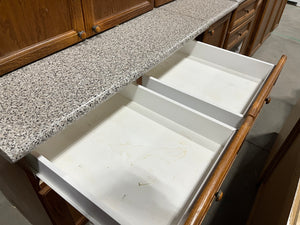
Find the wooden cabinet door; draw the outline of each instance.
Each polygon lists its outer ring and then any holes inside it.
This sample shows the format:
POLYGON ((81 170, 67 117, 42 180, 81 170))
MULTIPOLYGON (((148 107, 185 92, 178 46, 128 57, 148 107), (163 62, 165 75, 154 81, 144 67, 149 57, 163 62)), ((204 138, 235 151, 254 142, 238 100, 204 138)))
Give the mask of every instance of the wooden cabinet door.
POLYGON ((283 13, 285 7, 287 2, 287 0, 281 0, 280 6, 275 19, 272 29, 272 31, 278 26, 283 13))
MULTIPOLYGON (((78 34, 78 32, 84 31, 84 27, 81 4, 81 0, 2 0, 0 3, 0 75, 1 75, 26 64, 80 41, 81 39, 78 34)), ((82 32, 82 38, 86 37, 82 32)))
POLYGON ((213 45, 218 47, 223 48, 224 42, 226 37, 229 24, 231 16, 231 13, 230 13, 215 23, 210 27, 209 27, 207 31, 203 32, 205 33, 196 38, 196 40, 198 40, 208 44, 213 45))
POLYGON ((153 9, 153 0, 126 0, 128 1, 120 0, 113 0, 109 1, 101 0, 83 0, 82 3, 84 15, 86 29, 88 36, 90 36, 110 28, 119 24, 136 16, 146 12, 153 9))
POLYGON ((274 4, 271 15, 270 16, 269 21, 266 27, 265 34, 264 32, 264 37, 262 41, 264 41, 271 33, 275 20, 281 5, 282 0, 275 0, 274 3, 274 4))

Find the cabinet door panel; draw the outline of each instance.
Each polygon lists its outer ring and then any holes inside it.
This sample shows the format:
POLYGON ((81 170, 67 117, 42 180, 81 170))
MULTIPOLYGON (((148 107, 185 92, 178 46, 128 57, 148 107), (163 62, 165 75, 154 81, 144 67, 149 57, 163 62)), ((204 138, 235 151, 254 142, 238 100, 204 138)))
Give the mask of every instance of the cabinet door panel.
POLYGON ((276 0, 273 7, 272 11, 272 15, 271 13, 270 18, 266 28, 263 41, 269 36, 271 32, 277 15, 281 4, 281 0, 276 0))
POLYGON ((287 0, 282 0, 281 3, 281 4, 276 17, 272 28, 272 31, 278 26, 282 15, 286 4, 287 2, 287 0))
POLYGON ((127 1, 119 0, 108 1, 98 0, 84 0, 82 2, 84 13, 86 30, 88 35, 90 36, 110 28, 119 24, 134 17, 153 9, 153 0, 131 0, 127 1))
POLYGON ((196 39, 205 43, 216 46, 221 48, 223 47, 227 32, 231 15, 232 14, 228 14, 228 15, 218 21, 210 27, 208 29, 203 35, 197 38, 196 39))
POLYGON ((77 42, 81 40, 77 33, 84 30, 82 12, 80 0, 53 0, 49 1, 45 0, 14 0, 8 1, 0 1, 0 9, 1 13, 0 22, 0 75, 54 52, 77 42))

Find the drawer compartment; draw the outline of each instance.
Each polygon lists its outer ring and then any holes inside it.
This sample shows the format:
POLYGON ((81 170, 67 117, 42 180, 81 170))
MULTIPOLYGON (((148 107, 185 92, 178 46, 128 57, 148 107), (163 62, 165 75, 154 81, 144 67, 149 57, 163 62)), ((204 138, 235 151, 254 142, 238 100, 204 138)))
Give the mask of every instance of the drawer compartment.
POLYGON ((235 133, 235 129, 146 88, 142 86, 131 85, 99 106, 55 136, 43 143, 27 158, 36 175, 70 203, 95 224, 148 224, 181 224, 186 216, 188 211, 209 175, 216 165, 224 150, 235 133))
POLYGON ((191 41, 182 48, 156 67, 148 72, 144 77, 143 85, 173 99, 194 109, 209 115, 223 122, 235 127, 239 125, 264 83, 274 66, 274 65, 227 51, 222 49, 199 42, 191 41))
POLYGON ((238 27, 232 31, 228 33, 227 38, 227 39, 224 46, 225 48, 230 50, 235 44, 239 42, 243 39, 247 37, 248 34, 251 27, 253 18, 251 18, 251 19, 247 21, 243 24, 238 27))
POLYGON ((257 3, 257 0, 247 0, 238 7, 234 12, 232 16, 231 22, 230 29, 231 30, 243 23, 243 22, 247 20, 255 14, 256 7, 257 3))

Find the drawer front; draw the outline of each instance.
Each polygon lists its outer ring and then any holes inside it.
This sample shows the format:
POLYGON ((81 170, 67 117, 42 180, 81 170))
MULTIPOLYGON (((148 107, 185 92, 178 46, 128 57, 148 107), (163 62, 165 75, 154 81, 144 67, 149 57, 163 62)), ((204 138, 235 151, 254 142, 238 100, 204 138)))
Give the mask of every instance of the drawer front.
POLYGON ((204 33, 201 41, 202 41, 205 43, 216 46, 221 48, 223 47, 226 36, 228 29, 231 14, 229 14, 214 24, 204 33))
POLYGON ((248 36, 254 17, 251 17, 250 19, 246 21, 242 24, 230 32, 228 34, 225 43, 224 48, 230 50, 238 43, 239 43, 248 36))
POLYGON ((241 24, 245 21, 252 17, 255 13, 257 2, 257 0, 247 0, 247 1, 243 3, 234 11, 231 21, 230 30, 232 30, 241 24))

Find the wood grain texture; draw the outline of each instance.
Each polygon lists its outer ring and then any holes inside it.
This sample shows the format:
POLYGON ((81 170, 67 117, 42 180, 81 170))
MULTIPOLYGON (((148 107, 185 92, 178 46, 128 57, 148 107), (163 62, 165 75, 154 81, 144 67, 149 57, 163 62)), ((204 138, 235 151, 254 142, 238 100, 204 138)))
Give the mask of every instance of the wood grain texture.
POLYGON ((237 44, 244 40, 248 37, 249 31, 251 27, 254 18, 254 14, 253 16, 244 22, 244 23, 237 27, 233 30, 229 32, 228 33, 224 44, 224 48, 230 50, 237 44))
POLYGON ((0 75, 10 71, 54 52, 71 45, 81 40, 77 34, 80 31, 84 30, 84 27, 80 0, 55 0, 51 1, 41 0, 19 0, 12 0, 10 1, 0 1, 0 9, 1 13, 0 22, 0 75))
POLYGON ((300 223, 300 179, 299 179, 297 188, 293 203, 289 217, 287 225, 299 225, 300 223))
POLYGON ((41 202, 51 221, 53 225, 83 225, 89 221, 73 207, 54 191, 45 183, 35 176, 25 164, 21 163, 20 165, 25 172, 32 186, 41 202))
POLYGON ((84 14, 85 28, 88 36, 96 35, 94 34, 98 33, 92 27, 99 26, 98 32, 101 32, 124 22, 137 16, 153 9, 154 5, 154 0, 132 0, 126 1, 118 0, 110 1, 88 0, 83 0, 82 5, 84 14))
POLYGON ((268 95, 278 77, 281 70, 286 60, 286 56, 282 56, 278 63, 270 75, 267 81, 264 85, 260 93, 251 107, 246 117, 244 122, 234 137, 230 144, 227 148, 220 161, 205 186, 199 197, 195 203, 189 216, 185 224, 186 225, 196 225, 200 224, 203 220, 211 204, 215 197, 215 195, 219 190, 228 172, 232 165, 241 146, 252 126, 264 102, 265 96, 268 95))
POLYGON ((272 31, 278 26, 284 10, 287 3, 287 0, 282 0, 281 2, 280 9, 279 7, 278 13, 275 19, 273 26, 272 31))
POLYGON ((274 27, 275 20, 278 14, 279 14, 279 10, 281 5, 282 0, 275 0, 273 7, 272 12, 270 16, 269 21, 266 27, 263 40, 261 41, 263 42, 265 41, 267 37, 269 37, 272 31, 273 25, 274 27))
POLYGON ((196 225, 200 224, 203 220, 212 202, 215 197, 215 193, 217 193, 228 172, 231 167, 242 144, 245 138, 248 133, 254 122, 254 118, 251 116, 247 116, 244 122, 239 130, 234 137, 232 141, 223 155, 218 165, 209 179, 205 186, 205 187, 194 205, 190 214, 184 225, 196 225))
POLYGON ((211 26, 200 36, 195 39, 198 40, 208 44, 213 45, 218 47, 223 48, 225 40, 227 33, 230 20, 231 16, 231 13, 230 13, 215 23, 211 26))
POLYGON ((251 39, 250 37, 250 42, 249 47, 247 51, 247 55, 253 55, 254 53, 266 38, 265 35, 265 31, 268 24, 270 20, 270 18, 273 12, 273 9, 275 2, 274 0, 265 0, 261 2, 260 7, 260 11, 258 17, 257 17, 255 26, 253 32, 251 39))
MULTIPOLYGON (((267 224, 278 225, 289 224, 289 217, 297 189, 298 184, 300 175, 300 153, 299 149, 300 143, 300 136, 299 132, 297 137, 296 137, 286 153, 282 158, 276 167, 265 182, 260 185, 255 200, 250 216, 247 222, 247 225, 263 225, 267 224)), ((298 116, 299 119, 299 113, 298 116)))
POLYGON ((287 56, 283 55, 273 70, 271 74, 267 80, 264 86, 258 96, 256 100, 253 104, 249 111, 248 110, 248 115, 252 115, 251 116, 256 118, 260 111, 265 101, 265 100, 268 96, 273 86, 277 80, 284 65, 287 59, 287 56))
POLYGON ((250 18, 255 14, 256 8, 258 1, 256 0, 248 0, 244 2, 233 12, 229 28, 229 31, 231 31, 241 24, 243 23, 250 18))

